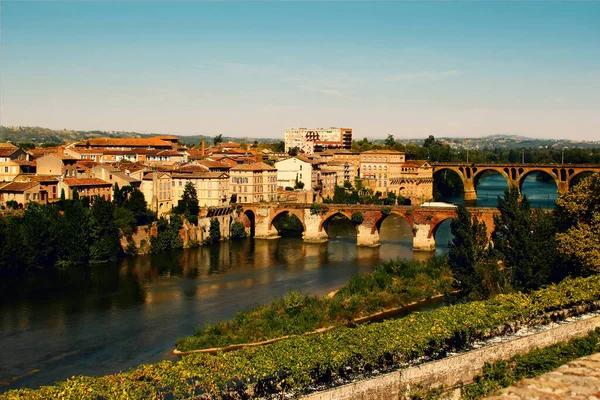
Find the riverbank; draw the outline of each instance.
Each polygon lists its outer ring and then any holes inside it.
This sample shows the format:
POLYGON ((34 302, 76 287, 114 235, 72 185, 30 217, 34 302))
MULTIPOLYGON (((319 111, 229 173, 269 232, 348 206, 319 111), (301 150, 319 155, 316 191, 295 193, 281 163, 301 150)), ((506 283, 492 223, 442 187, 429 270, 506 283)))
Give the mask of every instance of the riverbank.
POLYGON ((258 306, 249 311, 239 312, 233 320, 210 324, 196 331, 194 335, 177 341, 177 350, 184 354, 194 350, 224 348, 239 348, 238 344, 261 343, 271 343, 278 338, 307 334, 314 331, 322 332, 340 326, 346 326, 363 317, 368 317, 388 309, 396 309, 413 302, 450 292, 452 288, 453 277, 445 258, 433 258, 426 262, 412 262, 401 260, 392 261, 376 266, 372 272, 352 278, 332 296, 319 297, 306 295, 298 292, 291 292, 281 299, 277 299, 267 306, 258 306))
POLYGON ((569 279, 527 295, 519 293, 497 296, 489 300, 449 306, 423 313, 412 314, 404 318, 350 328, 340 328, 320 335, 290 338, 265 347, 249 348, 215 355, 201 354, 190 355, 177 362, 164 361, 153 365, 143 365, 127 372, 98 378, 79 377, 34 391, 30 390, 12 391, 3 397, 18 396, 31 399, 54 398, 60 393, 65 398, 93 399, 112 393, 125 393, 132 399, 152 398, 168 396, 178 397, 208 395, 221 397, 225 395, 259 397, 305 392, 316 384, 331 384, 341 379, 348 379, 375 371, 382 373, 426 360, 444 357, 449 353, 467 349, 479 340, 501 336, 525 326, 545 325, 555 320, 596 310, 600 296, 600 277, 594 276, 589 278, 569 279))

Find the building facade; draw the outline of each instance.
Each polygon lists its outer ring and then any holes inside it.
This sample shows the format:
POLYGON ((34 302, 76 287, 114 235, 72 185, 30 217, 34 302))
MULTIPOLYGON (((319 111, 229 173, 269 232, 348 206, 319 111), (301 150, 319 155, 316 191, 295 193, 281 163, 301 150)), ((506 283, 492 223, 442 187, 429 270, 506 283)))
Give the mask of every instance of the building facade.
POLYGON ((277 200, 277 172, 276 168, 261 162, 251 164, 241 164, 230 169, 230 190, 232 195, 235 194, 237 204, 238 203, 270 202, 277 200))
POLYGON ((313 129, 305 128, 299 128, 287 129, 285 132, 285 152, 287 153, 291 149, 297 147, 302 153, 311 154, 328 149, 350 149, 352 144, 352 129, 346 128, 333 128, 317 128, 313 129))
POLYGON ((277 170, 277 186, 281 188, 292 187, 293 189, 296 185, 296 182, 303 182, 303 189, 310 190, 312 183, 312 164, 297 157, 291 157, 274 163, 277 170))
POLYGON ((191 183, 196 190, 199 207, 214 207, 227 205, 229 200, 229 186, 230 178, 228 174, 221 172, 195 172, 191 173, 172 173, 172 194, 173 204, 176 206, 183 197, 184 190, 187 183, 191 183))

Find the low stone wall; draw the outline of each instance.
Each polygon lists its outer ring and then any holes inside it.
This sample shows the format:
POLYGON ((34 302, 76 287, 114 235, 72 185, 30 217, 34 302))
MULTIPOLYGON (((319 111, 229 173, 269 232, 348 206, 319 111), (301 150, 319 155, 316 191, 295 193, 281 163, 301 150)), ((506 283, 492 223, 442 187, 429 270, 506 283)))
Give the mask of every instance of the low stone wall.
POLYGON ((510 358, 518 354, 526 353, 536 348, 542 348, 577 337, 585 336, 590 331, 600 326, 600 315, 580 320, 555 327, 545 331, 520 338, 470 351, 466 353, 453 356, 379 376, 303 397, 310 400, 375 399, 396 399, 413 385, 420 384, 427 388, 442 386, 450 388, 461 382, 470 383, 475 376, 481 374, 485 363, 510 358))

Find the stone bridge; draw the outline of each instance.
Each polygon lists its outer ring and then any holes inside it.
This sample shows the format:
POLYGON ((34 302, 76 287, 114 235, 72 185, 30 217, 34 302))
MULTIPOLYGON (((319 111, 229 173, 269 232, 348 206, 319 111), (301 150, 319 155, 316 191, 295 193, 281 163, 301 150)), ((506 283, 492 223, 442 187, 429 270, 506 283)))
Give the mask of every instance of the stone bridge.
MULTIPOLYGON (((435 232, 443 221, 457 217, 455 206, 439 207, 356 205, 332 204, 325 204, 313 205, 309 204, 273 203, 242 204, 243 210, 239 213, 238 218, 245 226, 249 234, 258 239, 274 239, 280 237, 274 223, 277 218, 288 213, 296 216, 303 226, 303 238, 305 242, 320 243, 328 241, 328 225, 333 218, 337 216, 344 217, 351 221, 353 213, 360 212, 364 218, 361 224, 355 224, 358 246, 368 246, 372 247, 381 245, 379 233, 382 222, 390 215, 397 215, 406 220, 412 229, 413 235, 413 249, 417 251, 435 251, 435 232)), ((474 208, 468 208, 472 215, 485 223, 489 237, 494 229, 493 216, 500 212, 494 208, 474 208)))
POLYGON ((465 200, 477 200, 476 186, 483 173, 487 171, 493 171, 499 173, 504 176, 508 183, 509 187, 515 186, 521 191, 523 182, 528 174, 535 172, 545 172, 553 178, 556 184, 559 194, 567 192, 575 178, 579 175, 587 172, 600 173, 600 165, 594 164, 586 165, 564 164, 506 164, 496 163, 492 164, 456 163, 432 163, 434 175, 440 171, 449 170, 456 172, 463 182, 464 188, 464 196, 465 200))

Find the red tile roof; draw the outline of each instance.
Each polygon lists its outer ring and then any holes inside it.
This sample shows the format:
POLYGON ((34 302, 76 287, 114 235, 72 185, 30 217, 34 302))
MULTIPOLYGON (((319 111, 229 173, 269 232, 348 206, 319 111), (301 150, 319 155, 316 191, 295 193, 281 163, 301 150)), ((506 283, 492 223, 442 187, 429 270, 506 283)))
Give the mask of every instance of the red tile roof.
POLYGON ((63 182, 67 185, 70 186, 112 186, 112 184, 99 178, 65 178, 63 182))
POLYGON ((171 147, 171 143, 161 139, 160 137, 154 137, 150 138, 97 138, 85 140, 77 143, 76 147, 87 147, 88 145, 92 147, 171 147))
POLYGON ((223 162, 218 161, 206 160, 200 160, 202 161, 197 161, 197 164, 210 168, 230 169, 231 167, 230 165, 223 162))
POLYGON ((261 162, 256 162, 258 163, 248 164, 244 164, 238 165, 232 168, 231 167, 231 171, 245 171, 243 170, 252 171, 277 171, 277 169, 265 163, 261 162))
POLYGON ((39 184, 39 182, 12 182, 0 188, 0 191, 7 192, 23 192, 32 188, 39 184))

